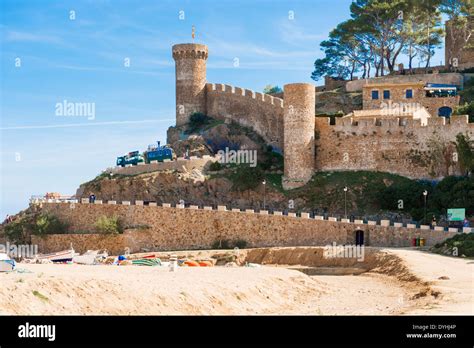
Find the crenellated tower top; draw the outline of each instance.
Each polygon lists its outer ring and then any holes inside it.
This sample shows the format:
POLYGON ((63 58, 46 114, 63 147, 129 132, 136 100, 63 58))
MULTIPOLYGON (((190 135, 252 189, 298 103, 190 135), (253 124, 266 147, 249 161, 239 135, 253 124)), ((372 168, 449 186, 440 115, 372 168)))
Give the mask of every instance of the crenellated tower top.
POLYGON ((176 122, 177 126, 181 126, 189 122, 189 118, 192 113, 197 112, 206 113, 206 92, 205 88, 206 82, 206 61, 208 57, 208 49, 206 45, 200 44, 189 43, 185 44, 177 44, 172 47, 172 54, 175 61, 176 71, 176 122))

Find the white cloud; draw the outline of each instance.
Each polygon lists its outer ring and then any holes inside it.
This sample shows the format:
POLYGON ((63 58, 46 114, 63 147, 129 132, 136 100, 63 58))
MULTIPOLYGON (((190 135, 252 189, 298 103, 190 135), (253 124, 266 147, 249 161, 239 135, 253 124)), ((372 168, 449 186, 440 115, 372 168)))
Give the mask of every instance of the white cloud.
POLYGON ((0 127, 0 130, 12 130, 35 129, 58 128, 85 127, 94 126, 113 125, 136 124, 153 123, 174 122, 176 119, 163 118, 165 119, 153 120, 147 120, 125 121, 118 121, 100 122, 78 123, 72 124, 50 125, 44 125, 18 126, 4 127, 0 127))
POLYGON ((327 33, 320 33, 308 32, 298 26, 294 22, 287 20, 283 20, 278 26, 280 29, 281 39, 286 43, 296 45, 303 44, 308 47, 315 47, 319 41, 326 39, 328 35, 327 33))
POLYGON ((49 43, 55 43, 57 44, 62 43, 62 39, 59 37, 51 35, 45 35, 33 33, 26 32, 14 31, 9 30, 6 34, 6 41, 21 42, 26 42, 49 43))

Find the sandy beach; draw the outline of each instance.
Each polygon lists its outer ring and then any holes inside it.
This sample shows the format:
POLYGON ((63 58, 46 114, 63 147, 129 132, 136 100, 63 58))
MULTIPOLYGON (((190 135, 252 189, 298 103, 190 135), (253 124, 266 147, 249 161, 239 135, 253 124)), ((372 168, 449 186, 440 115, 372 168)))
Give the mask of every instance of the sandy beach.
POLYGON ((425 314, 473 314, 473 260, 446 257, 423 252, 401 249, 384 250, 392 258, 400 261, 400 265, 385 265, 359 275, 318 275, 310 276, 282 265, 266 265, 257 268, 245 267, 181 267, 174 273, 163 267, 150 267, 99 265, 91 266, 71 264, 18 264, 19 272, 0 274, 0 314, 55 315, 99 315, 103 314, 120 315, 175 315, 179 314, 202 315, 217 315, 240 314, 244 315, 267 314, 344 315, 425 314))

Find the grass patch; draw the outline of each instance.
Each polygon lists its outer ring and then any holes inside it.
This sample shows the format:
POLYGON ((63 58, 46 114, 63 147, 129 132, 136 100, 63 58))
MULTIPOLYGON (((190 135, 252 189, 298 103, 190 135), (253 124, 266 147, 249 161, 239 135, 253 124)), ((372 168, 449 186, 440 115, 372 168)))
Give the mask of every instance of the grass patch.
POLYGON ((214 119, 202 129, 204 130, 202 131, 206 131, 213 128, 217 126, 225 123, 225 121, 224 120, 220 120, 214 119))
POLYGON ((98 233, 107 234, 118 234, 123 232, 123 226, 121 221, 118 216, 106 217, 108 216, 102 215, 104 216, 100 216, 95 224, 95 227, 98 233))
POLYGON ((280 193, 287 194, 288 192, 283 189, 282 183, 282 179, 283 175, 281 174, 265 174, 265 178, 268 183, 268 187, 271 187, 276 190, 280 192, 280 193))
POLYGON ((34 296, 45 302, 48 302, 49 300, 49 298, 39 292, 35 290, 32 292, 34 296))
POLYGON ((348 186, 347 198, 348 208, 352 205, 356 207, 358 211, 377 210, 381 208, 379 196, 387 187, 387 185, 393 185, 397 186, 401 183, 410 180, 400 176, 386 173, 362 171, 354 172, 322 172, 316 173, 306 185, 300 188, 290 191, 292 198, 300 198, 304 199, 312 206, 332 210, 336 207, 343 207, 344 203, 344 187, 348 186))
POLYGON ((431 248, 432 252, 445 255, 456 256, 474 257, 474 233, 460 233, 451 238, 448 239, 441 243, 436 244, 435 246, 431 248))

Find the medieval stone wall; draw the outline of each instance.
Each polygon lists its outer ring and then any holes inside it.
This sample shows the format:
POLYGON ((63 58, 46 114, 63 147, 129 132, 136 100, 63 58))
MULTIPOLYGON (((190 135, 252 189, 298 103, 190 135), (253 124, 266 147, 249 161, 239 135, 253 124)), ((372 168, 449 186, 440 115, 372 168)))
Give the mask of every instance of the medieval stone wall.
POLYGON ((207 114, 218 119, 228 119, 236 122, 244 126, 250 127, 264 138, 267 143, 279 149, 283 149, 283 100, 266 94, 255 92, 251 90, 222 84, 206 84, 207 96, 207 114))
POLYGON ((419 120, 396 118, 383 119, 371 118, 358 119, 350 118, 336 118, 336 125, 330 125, 329 118, 316 117, 316 150, 315 169, 321 171, 342 170, 364 170, 388 172, 405 176, 411 178, 440 178, 448 175, 459 174, 459 168, 457 163, 453 161, 454 145, 449 143, 454 141, 458 133, 469 134, 472 139, 474 135, 474 123, 468 123, 468 116, 452 116, 450 122, 441 117, 433 117, 428 119, 428 125, 423 127, 419 120), (444 153, 436 152, 443 147, 444 153))
POLYGON ((240 239, 245 240, 250 247, 295 246, 323 246, 334 243, 341 244, 355 244, 355 231, 360 230, 364 231, 364 239, 367 246, 394 247, 403 247, 410 246, 414 237, 425 238, 427 247, 456 235, 457 232, 429 228, 429 226, 419 229, 413 225, 399 226, 390 226, 389 220, 377 225, 375 221, 366 224, 361 221, 354 223, 338 221, 334 218, 322 221, 322 217, 310 218, 308 214, 302 213, 301 217, 293 216, 284 216, 279 213, 269 214, 265 211, 257 213, 252 210, 246 211, 230 211, 220 206, 217 211, 207 206, 200 210, 195 205, 188 208, 180 207, 131 205, 116 204, 94 204, 42 203, 42 210, 53 215, 70 224, 71 231, 85 231, 93 229, 94 222, 101 216, 118 216, 125 226, 139 226, 122 234, 109 236, 93 234, 75 234, 53 235, 43 237, 33 237, 32 243, 38 245, 40 253, 69 249, 71 242, 76 251, 83 252, 89 249, 106 249, 113 254, 123 253, 126 246, 132 253, 143 249, 152 250, 178 250, 211 248, 213 243, 221 239, 235 240, 240 239))

